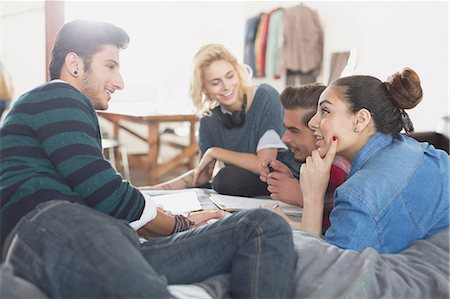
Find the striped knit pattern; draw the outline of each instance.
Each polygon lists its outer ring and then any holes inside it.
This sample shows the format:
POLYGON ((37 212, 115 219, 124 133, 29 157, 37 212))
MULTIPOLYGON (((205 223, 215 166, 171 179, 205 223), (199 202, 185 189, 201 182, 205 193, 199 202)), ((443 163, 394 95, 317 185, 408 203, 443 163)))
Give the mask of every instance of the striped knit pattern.
POLYGON ((17 100, 0 128, 0 219, 1 241, 5 239, 7 235, 22 217, 40 203, 52 200, 65 200, 81 203, 117 218, 124 219, 130 222, 140 218, 144 205, 144 200, 140 192, 120 176, 103 157, 99 124, 95 109, 86 97, 70 85, 62 82, 52 82, 41 86, 25 94, 17 100))

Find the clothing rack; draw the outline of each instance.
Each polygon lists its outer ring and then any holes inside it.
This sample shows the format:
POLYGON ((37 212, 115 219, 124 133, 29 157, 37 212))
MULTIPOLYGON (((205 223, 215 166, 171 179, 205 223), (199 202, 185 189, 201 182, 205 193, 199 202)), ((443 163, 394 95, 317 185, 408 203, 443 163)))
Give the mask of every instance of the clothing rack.
POLYGON ((299 4, 288 8, 277 7, 269 11, 263 12, 247 19, 245 28, 244 49, 244 63, 250 66, 256 78, 279 79, 286 76, 286 84, 297 82, 293 85, 315 82, 316 76, 321 72, 323 53, 323 32, 317 12, 300 2, 299 4))

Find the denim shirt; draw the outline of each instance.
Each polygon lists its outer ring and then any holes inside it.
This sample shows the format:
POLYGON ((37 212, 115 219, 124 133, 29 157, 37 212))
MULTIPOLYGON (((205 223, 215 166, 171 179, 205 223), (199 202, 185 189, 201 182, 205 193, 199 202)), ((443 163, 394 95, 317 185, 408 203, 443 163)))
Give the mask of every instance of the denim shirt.
POLYGON ((420 143, 412 138, 399 134, 399 139, 377 132, 357 154, 352 162, 352 167, 347 179, 335 192, 335 206, 330 214, 331 226, 324 235, 327 241, 342 248, 360 250, 371 247, 381 253, 397 253, 410 245, 413 241, 425 238, 449 226, 449 161, 450 157, 446 152, 436 149, 427 143, 420 143))

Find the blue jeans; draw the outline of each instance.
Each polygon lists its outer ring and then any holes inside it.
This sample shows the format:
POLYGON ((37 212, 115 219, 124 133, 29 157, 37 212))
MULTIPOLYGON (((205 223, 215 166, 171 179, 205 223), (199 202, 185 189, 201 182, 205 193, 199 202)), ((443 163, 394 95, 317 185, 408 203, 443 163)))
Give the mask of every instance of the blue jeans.
POLYGON ((70 298, 171 298, 167 288, 167 284, 186 284, 199 282, 213 275, 224 273, 231 273, 231 297, 248 298, 292 298, 294 269, 296 259, 290 227, 281 217, 270 211, 262 209, 243 211, 209 225, 167 237, 155 237, 141 244, 135 231, 126 223, 79 204, 62 201, 51 201, 39 205, 22 219, 8 236, 3 248, 3 258, 7 260, 14 266, 16 274, 34 284, 51 297, 70 298))

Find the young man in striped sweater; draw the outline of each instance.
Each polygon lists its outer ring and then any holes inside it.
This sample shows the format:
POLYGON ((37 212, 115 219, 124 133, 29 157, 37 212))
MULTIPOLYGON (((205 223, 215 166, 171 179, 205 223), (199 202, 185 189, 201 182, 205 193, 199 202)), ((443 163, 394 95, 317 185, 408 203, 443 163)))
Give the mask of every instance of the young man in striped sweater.
POLYGON ((218 273, 231 273, 231 293, 237 297, 288 297, 292 294, 295 257, 290 227, 282 218, 272 212, 260 209, 238 213, 209 225, 195 228, 209 219, 222 217, 220 213, 200 214, 187 218, 180 215, 171 216, 157 209, 151 197, 144 194, 121 177, 102 156, 100 129, 95 109, 107 109, 112 94, 124 86, 120 72, 119 51, 128 45, 129 37, 125 31, 109 23, 79 20, 65 24, 59 32, 53 49, 50 67, 51 81, 28 92, 17 100, 0 128, 0 216, 2 261, 13 266, 17 275, 33 283, 50 297, 93 298, 171 298, 166 284, 186 284, 198 282, 218 273), (149 239, 143 243, 139 243, 139 235, 149 239))

